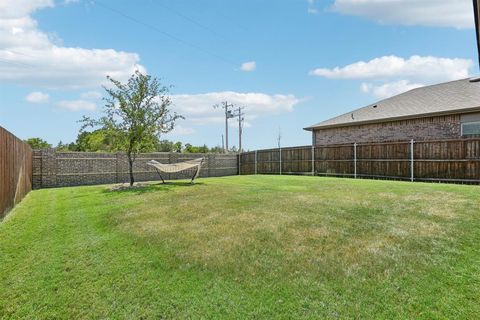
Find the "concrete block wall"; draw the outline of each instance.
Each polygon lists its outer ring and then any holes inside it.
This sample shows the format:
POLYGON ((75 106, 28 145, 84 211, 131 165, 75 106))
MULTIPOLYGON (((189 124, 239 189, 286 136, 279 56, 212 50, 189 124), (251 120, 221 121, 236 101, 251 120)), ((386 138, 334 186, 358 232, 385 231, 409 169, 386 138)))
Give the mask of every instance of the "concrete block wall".
MULTIPOLYGON (((33 189, 45 188, 101 184, 124 183, 129 181, 128 165, 127 156, 123 153, 68 152, 57 152, 53 149, 34 150, 33 171, 33 189)), ((234 175, 238 174, 237 154, 191 154, 169 153, 146 153, 137 155, 134 165, 134 171, 135 181, 151 181, 160 179, 154 168, 147 165, 146 162, 153 159, 162 163, 177 163, 201 157, 205 158, 200 173, 200 177, 213 177, 234 175)), ((194 174, 193 169, 174 174, 163 174, 164 179, 170 180, 190 178, 194 174)))

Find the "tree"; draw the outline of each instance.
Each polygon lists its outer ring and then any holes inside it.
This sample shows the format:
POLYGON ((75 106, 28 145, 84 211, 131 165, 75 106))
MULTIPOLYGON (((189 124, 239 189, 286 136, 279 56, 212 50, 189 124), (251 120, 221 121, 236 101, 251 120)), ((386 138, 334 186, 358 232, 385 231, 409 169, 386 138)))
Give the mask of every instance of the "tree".
POLYGON ((112 140, 112 136, 104 129, 98 129, 91 132, 84 131, 80 132, 75 143, 75 147, 77 151, 89 152, 93 152, 102 151, 111 152, 116 150, 112 140))
POLYGON ((214 146, 216 147, 212 147, 209 152, 214 153, 224 153, 224 149, 223 148, 219 146, 214 146))
POLYGON ((176 120, 183 117, 169 110, 171 103, 168 93, 168 88, 160 84, 159 80, 136 71, 125 84, 108 76, 107 78, 112 84, 111 88, 104 87, 108 95, 105 99, 104 115, 98 119, 93 119, 85 117, 81 120, 83 124, 82 131, 87 127, 100 127, 108 135, 114 149, 124 151, 128 159, 130 180, 130 186, 134 185, 133 165, 138 153, 151 151, 155 150, 155 144, 161 134, 173 130, 176 120))
POLYGON ((38 137, 33 137, 35 138, 30 138, 26 140, 24 140, 24 142, 30 145, 32 149, 39 149, 46 148, 50 148, 53 146, 46 141, 38 137))
POLYGON ((182 142, 177 142, 174 144, 174 148, 173 151, 179 153, 183 152, 182 151, 182 142))
POLYGON ((172 152, 175 150, 175 146, 174 142, 167 140, 161 140, 160 142, 159 140, 156 146, 156 151, 161 152, 172 152))
POLYGON ((207 153, 209 152, 209 148, 205 144, 202 146, 194 146, 188 143, 184 145, 186 146, 185 147, 184 152, 187 153, 207 153))
POLYGON ((75 143, 71 142, 72 143, 63 143, 62 140, 60 140, 55 148, 56 151, 76 151, 76 148, 75 143))

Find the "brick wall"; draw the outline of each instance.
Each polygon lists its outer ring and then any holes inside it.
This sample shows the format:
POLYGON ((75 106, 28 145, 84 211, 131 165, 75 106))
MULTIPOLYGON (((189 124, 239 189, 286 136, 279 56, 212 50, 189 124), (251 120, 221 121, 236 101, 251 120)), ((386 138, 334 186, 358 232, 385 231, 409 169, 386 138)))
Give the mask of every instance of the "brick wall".
POLYGON ((397 141, 413 139, 419 141, 427 140, 460 138, 461 134, 461 115, 450 115, 448 116, 432 117, 417 119, 387 122, 383 123, 359 125, 345 127, 321 129, 313 131, 313 141, 318 145, 354 143, 397 141))
MULTIPOLYGON (((34 150, 33 163, 33 189, 57 187, 115 183, 129 182, 128 165, 126 155, 122 153, 69 152, 57 152, 53 149, 34 150)), ((204 157, 205 161, 200 172, 200 177, 209 177, 235 175, 238 173, 237 156, 234 154, 230 155, 220 154, 190 154, 168 153, 150 153, 138 155, 134 165, 134 171, 135 181, 143 181, 160 180, 154 168, 146 165, 146 162, 153 159, 162 163, 174 163, 204 157)), ((163 174, 164 179, 170 180, 190 178, 193 173, 192 169, 184 172, 173 174, 163 174)))

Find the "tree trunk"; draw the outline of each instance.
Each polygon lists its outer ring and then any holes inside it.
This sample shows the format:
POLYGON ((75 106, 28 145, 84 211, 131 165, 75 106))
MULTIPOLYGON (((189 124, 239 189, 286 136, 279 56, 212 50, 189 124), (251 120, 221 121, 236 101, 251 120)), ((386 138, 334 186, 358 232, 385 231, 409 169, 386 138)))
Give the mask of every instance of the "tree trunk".
POLYGON ((130 181, 130 186, 133 186, 134 182, 133 167, 133 161, 131 157, 132 156, 128 156, 129 169, 130 181))

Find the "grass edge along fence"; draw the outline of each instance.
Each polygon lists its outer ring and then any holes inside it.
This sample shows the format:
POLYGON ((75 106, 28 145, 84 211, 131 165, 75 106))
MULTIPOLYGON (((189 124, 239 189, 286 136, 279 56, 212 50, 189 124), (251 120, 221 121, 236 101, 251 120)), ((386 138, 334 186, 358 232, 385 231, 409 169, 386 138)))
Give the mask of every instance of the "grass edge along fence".
POLYGON ((26 194, 32 190, 32 150, 29 145, 25 143, 4 128, 0 127, 0 219, 4 217, 13 207, 23 199, 26 194))
POLYGON ((239 158, 239 174, 290 174, 322 176, 332 176, 358 178, 388 179, 416 181, 446 182, 480 184, 480 138, 464 139, 435 140, 423 141, 407 141, 372 143, 360 143, 333 145, 304 146, 258 150, 242 153, 239 158))

